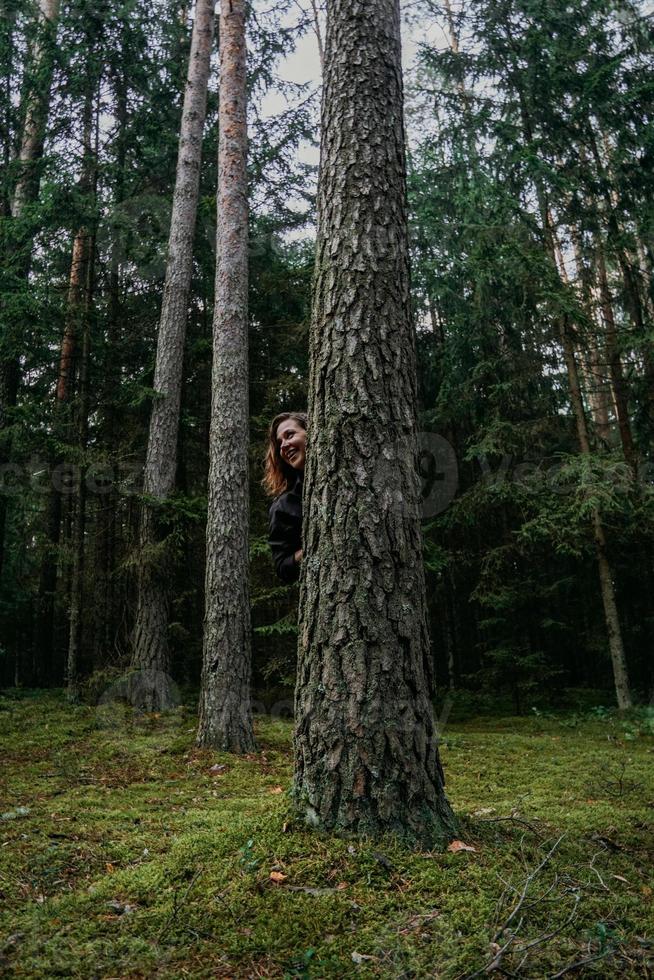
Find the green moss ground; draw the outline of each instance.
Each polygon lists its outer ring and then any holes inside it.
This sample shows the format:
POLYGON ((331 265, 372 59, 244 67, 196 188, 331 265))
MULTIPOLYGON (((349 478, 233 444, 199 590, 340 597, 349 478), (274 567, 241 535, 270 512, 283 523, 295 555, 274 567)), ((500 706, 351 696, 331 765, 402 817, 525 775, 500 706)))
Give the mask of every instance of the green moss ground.
POLYGON ((490 967, 499 950, 497 977, 596 976, 645 977, 654 975, 653 867, 654 863, 654 741, 649 718, 482 718, 446 726, 442 751, 450 796, 461 821, 461 839, 475 851, 415 854, 391 840, 374 843, 330 838, 293 823, 287 793, 291 778, 290 723, 266 718, 257 724, 261 752, 243 760, 194 748, 194 713, 184 708, 167 717, 136 718, 117 709, 71 708, 60 696, 35 694, 0 698, 2 758, 0 841, 0 973, 12 977, 148 978, 153 977, 469 977, 490 967), (508 922, 528 879, 561 837, 549 860, 531 880, 519 912, 508 922), (228 767, 218 775, 209 771, 216 763, 228 767))

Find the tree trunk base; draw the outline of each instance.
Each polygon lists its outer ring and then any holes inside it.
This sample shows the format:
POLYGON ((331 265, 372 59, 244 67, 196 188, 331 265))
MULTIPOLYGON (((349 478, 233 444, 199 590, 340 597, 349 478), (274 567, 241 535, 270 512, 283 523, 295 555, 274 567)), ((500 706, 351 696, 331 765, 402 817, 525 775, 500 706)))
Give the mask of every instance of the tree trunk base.
POLYGON ((437 738, 429 722, 429 703, 422 704, 425 714, 411 711, 391 717, 399 703, 389 704, 386 719, 370 725, 367 731, 359 724, 355 731, 333 706, 308 712, 302 708, 302 696, 298 705, 298 722, 295 740, 296 774, 293 796, 301 818, 311 826, 333 832, 377 838, 391 833, 414 845, 427 848, 441 848, 457 835, 457 822, 444 792, 444 777, 438 754, 437 738))

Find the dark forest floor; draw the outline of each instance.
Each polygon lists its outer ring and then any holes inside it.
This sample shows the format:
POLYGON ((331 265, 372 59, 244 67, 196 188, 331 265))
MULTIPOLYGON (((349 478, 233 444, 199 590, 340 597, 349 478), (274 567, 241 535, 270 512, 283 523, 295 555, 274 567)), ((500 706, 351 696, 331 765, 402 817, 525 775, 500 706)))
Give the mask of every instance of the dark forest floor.
POLYGON ((450 853, 412 853, 392 840, 374 843, 335 839, 294 824, 287 795, 291 777, 291 723, 263 718, 257 723, 261 752, 243 760, 194 748, 195 716, 188 708, 166 717, 136 717, 118 708, 69 707, 60 695, 24 693, 0 698, 2 761, 0 839, 0 973, 10 977, 144 978, 157 977, 469 977, 499 968, 495 976, 542 977, 578 976, 643 977, 654 975, 654 743, 652 719, 645 712, 625 720, 604 711, 582 717, 479 718, 446 726, 442 751, 450 797, 461 820, 461 839, 471 849, 450 853))

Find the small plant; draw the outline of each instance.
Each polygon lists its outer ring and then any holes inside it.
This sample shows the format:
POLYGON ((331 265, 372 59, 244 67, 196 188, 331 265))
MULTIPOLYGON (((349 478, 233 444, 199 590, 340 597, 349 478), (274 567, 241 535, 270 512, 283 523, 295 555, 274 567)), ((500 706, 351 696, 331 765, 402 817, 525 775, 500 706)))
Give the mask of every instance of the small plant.
POLYGON ((304 953, 300 959, 289 964, 288 970, 284 973, 284 980, 309 980, 310 976, 311 964, 315 956, 316 952, 314 948, 308 948, 304 953))
POLYGON ((596 941, 599 947, 598 952, 601 955, 612 949, 617 938, 616 930, 603 921, 596 923, 591 932, 591 939, 596 941))
POLYGON ((249 839, 244 846, 239 851, 240 855, 239 864, 244 871, 251 873, 257 870, 260 864, 260 859, 254 856, 254 839, 249 839))

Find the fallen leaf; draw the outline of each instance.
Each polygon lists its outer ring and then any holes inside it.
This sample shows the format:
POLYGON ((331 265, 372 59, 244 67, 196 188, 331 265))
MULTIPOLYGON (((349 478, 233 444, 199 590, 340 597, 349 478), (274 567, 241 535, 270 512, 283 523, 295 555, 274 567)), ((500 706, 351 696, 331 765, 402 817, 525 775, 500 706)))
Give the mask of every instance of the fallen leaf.
POLYGON ((270 793, 275 795, 283 793, 284 791, 282 786, 275 786, 270 789, 270 793))
POLYGON ((344 881, 340 881, 336 887, 337 892, 338 891, 342 891, 348 888, 348 883, 344 881))
POLYGON ((613 874, 612 877, 624 883, 629 883, 627 879, 621 875, 613 874))
POLYGON ((224 774, 228 768, 226 764, 216 764, 210 768, 209 772, 212 776, 216 776, 224 774))
POLYGON ((111 863, 106 863, 106 871, 109 873, 113 873, 115 869, 113 864, 111 863))
POLYGON ((269 876, 271 881, 275 883, 281 883, 289 877, 281 872, 276 871, 272 871, 269 876))
POLYGON ((447 850, 452 853, 457 853, 463 851, 476 852, 476 848, 459 840, 453 840, 448 846, 447 850))

